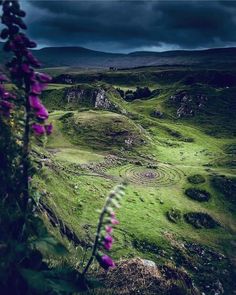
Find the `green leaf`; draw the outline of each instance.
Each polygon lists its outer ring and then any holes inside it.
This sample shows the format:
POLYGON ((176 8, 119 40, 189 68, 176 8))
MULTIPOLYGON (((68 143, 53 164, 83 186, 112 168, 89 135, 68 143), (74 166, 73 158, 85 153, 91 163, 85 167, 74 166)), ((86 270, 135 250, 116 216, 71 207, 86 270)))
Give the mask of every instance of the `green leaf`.
POLYGON ((56 273, 56 272, 52 270, 46 271, 42 271, 40 272, 27 269, 21 269, 20 273, 27 282, 29 287, 37 294, 71 294, 79 291, 79 287, 76 284, 77 282, 66 277, 62 274, 60 276, 60 272, 56 273))
POLYGON ((68 251, 65 246, 64 246, 55 239, 54 237, 49 235, 45 235, 45 236, 39 238, 31 242, 31 245, 36 248, 43 253, 46 253, 54 255, 59 255, 59 256, 68 254, 68 251))

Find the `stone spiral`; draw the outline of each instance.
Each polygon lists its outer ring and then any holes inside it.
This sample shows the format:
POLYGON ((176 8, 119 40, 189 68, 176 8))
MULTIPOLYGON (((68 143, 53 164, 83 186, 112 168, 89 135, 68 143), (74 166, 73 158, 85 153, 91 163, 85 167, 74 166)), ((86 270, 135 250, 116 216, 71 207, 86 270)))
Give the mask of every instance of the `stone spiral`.
POLYGON ((128 180, 128 182, 142 185, 153 186, 169 186, 178 183, 183 177, 183 172, 179 169, 166 164, 160 164, 156 169, 144 167, 142 166, 137 166, 129 164, 130 165, 121 166, 119 169, 119 176, 128 180))

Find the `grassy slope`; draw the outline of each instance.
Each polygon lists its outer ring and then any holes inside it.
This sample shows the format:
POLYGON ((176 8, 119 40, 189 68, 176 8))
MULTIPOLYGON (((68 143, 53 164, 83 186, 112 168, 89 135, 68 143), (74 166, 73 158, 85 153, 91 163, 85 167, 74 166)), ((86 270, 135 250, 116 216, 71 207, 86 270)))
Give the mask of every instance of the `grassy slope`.
MULTIPOLYGON (((115 153, 126 157, 139 159, 145 163, 144 155, 148 156, 159 163, 161 172, 167 180, 167 184, 144 185, 131 182, 127 190, 122 209, 117 215, 121 223, 115 234, 116 243, 112 253, 116 258, 124 257, 139 256, 150 258, 158 262, 168 260, 171 254, 163 258, 157 256, 150 250, 143 251, 134 246, 136 241, 166 249, 169 254, 174 251, 169 241, 165 238, 164 232, 168 232, 176 235, 176 239, 186 239, 210 246, 226 253, 230 256, 234 256, 234 246, 236 227, 236 221, 235 212, 218 191, 214 190, 209 181, 211 174, 222 174, 232 177, 235 173, 233 167, 214 165, 219 159, 227 157, 224 146, 236 144, 229 131, 230 128, 225 128, 224 123, 227 119, 227 114, 223 115, 217 123, 217 128, 221 128, 217 138, 207 134, 201 121, 201 116, 193 119, 176 120, 174 107, 167 104, 167 99, 173 91, 174 84, 169 88, 165 88, 161 95, 150 100, 144 101, 139 100, 123 104, 134 120, 121 120, 121 125, 128 122, 129 130, 139 130, 141 137, 150 138, 149 145, 137 147, 133 150, 120 152, 120 146, 118 142, 112 143, 105 137, 104 128, 112 128, 114 119, 121 116, 114 113, 102 112, 88 112, 76 113, 76 121, 80 123, 79 133, 71 132, 69 125, 66 130, 62 121, 58 119, 66 112, 60 111, 53 112, 51 116, 55 130, 47 145, 53 152, 50 157, 67 169, 72 163, 76 164, 96 162, 103 163, 104 157, 109 153, 115 153), (205 229, 196 229, 182 220, 177 224, 171 223, 166 217, 166 212, 173 207, 179 209, 184 213, 191 211, 202 212, 207 212, 223 225, 218 228, 209 230, 205 229), (192 200, 185 196, 184 189, 194 186, 187 181, 187 176, 200 173, 208 180, 204 183, 196 186, 212 193, 212 199, 206 203, 201 203, 192 200), (165 113, 165 117, 161 119, 155 119, 149 115, 154 108, 158 108, 165 113), (180 133, 180 137, 173 136, 169 131, 176 131, 180 133), (173 183, 168 180, 176 177, 177 181, 173 183), (140 131, 140 125, 144 127, 146 131, 140 131), (191 142, 185 142, 186 138, 191 138, 191 142), (92 143, 96 144, 96 150, 93 149, 92 143), (106 145, 110 146, 108 150, 104 149, 106 145), (68 130, 70 134, 68 138, 68 130)), ((133 175, 138 167, 127 162, 122 165, 115 165, 105 170, 105 175, 116 176, 112 179, 105 178, 90 172, 73 168, 74 174, 61 170, 56 172, 52 169, 45 169, 43 175, 36 180, 51 193, 45 198, 62 219, 78 234, 81 239, 90 240, 94 231, 98 217, 97 208, 101 208, 108 192, 120 177, 133 175)), ((211 129, 217 114, 208 121, 211 129)), ((213 109, 217 111, 219 100, 213 109)), ((232 117, 229 124, 236 120, 232 117)), ((227 93, 223 94, 228 97, 227 93)))
MULTIPOLYGON (((200 172, 208 178, 209 173, 202 165, 218 155, 222 155, 223 151, 222 148, 223 144, 219 139, 215 139, 204 134, 189 127, 178 126, 185 135, 191 135, 195 141, 194 143, 180 143, 179 147, 173 147, 163 144, 153 148, 152 152, 160 162, 165 162, 173 164, 178 169, 182 171, 180 182, 171 186, 160 186, 148 187, 132 184, 129 187, 123 210, 119 217, 122 221, 121 226, 127 231, 140 237, 144 234, 144 240, 149 236, 152 240, 159 241, 162 230, 169 230, 178 234, 178 236, 186 236, 191 237, 200 241, 206 241, 207 244, 215 245, 223 241, 228 238, 232 238, 230 232, 236 230, 234 223, 235 219, 232 214, 225 214, 225 205, 220 198, 220 196, 210 187, 209 182, 199 186, 212 192, 214 196, 212 200, 207 204, 202 204, 188 199, 183 193, 183 189, 190 186, 185 176, 200 172), (165 212, 173 206, 179 209, 184 213, 190 209, 194 211, 208 211, 226 226, 229 229, 229 233, 221 229, 211 231, 207 230, 193 230, 192 227, 183 222, 179 225, 175 225, 169 222, 165 216, 165 212), (147 216, 147 223, 143 224, 142 216, 147 216), (165 202, 162 206, 158 200, 159 197, 165 202), (145 202, 140 201, 139 196, 144 197, 145 202), (207 152, 201 153, 204 147, 207 152), (186 129, 186 133, 182 131, 186 129), (183 154, 179 154, 182 150, 183 154), (150 226, 150 230, 146 229, 150 226)), ((107 188, 112 186, 112 181, 106 180, 109 186, 104 189, 103 185, 104 179, 85 176, 70 176, 72 180, 72 190, 69 194, 72 198, 71 202, 76 204, 75 200, 82 198, 84 205, 83 216, 82 220, 86 223, 90 220, 91 212, 99 204, 101 207, 105 197, 97 200, 97 195, 100 190, 103 197, 107 192, 107 188), (86 204, 92 204, 91 201, 87 196, 91 194, 90 190, 94 190, 92 199, 99 202, 92 205, 92 208, 87 207, 86 204), (73 191, 73 186, 79 185, 78 193, 73 191), (92 188, 87 186, 92 183, 92 188)), ((55 159, 76 163, 98 161, 103 159, 102 153, 96 155, 90 151, 79 149, 68 141, 58 126, 61 122, 55 121, 58 113, 52 116, 54 122, 55 130, 53 137, 49 141, 48 147, 59 149, 55 155, 55 159)), ((58 191, 60 196, 65 191, 64 198, 59 197, 59 208, 63 203, 66 208, 69 202, 62 200, 66 199, 68 185, 62 184, 58 191)), ((232 175, 234 171, 229 169, 215 168, 211 168, 212 172, 232 175)), ((77 216, 69 215, 74 221, 70 223, 75 227, 80 224, 80 218, 77 216)), ((121 166, 109 169, 108 174, 120 174, 121 166)), ((161 136, 157 128, 158 138, 165 142, 169 137, 161 136)), ((172 124, 165 123, 170 128, 172 128, 172 124)), ((53 182, 51 188, 57 185, 53 182)), ((91 215, 96 217, 96 212, 91 215)))

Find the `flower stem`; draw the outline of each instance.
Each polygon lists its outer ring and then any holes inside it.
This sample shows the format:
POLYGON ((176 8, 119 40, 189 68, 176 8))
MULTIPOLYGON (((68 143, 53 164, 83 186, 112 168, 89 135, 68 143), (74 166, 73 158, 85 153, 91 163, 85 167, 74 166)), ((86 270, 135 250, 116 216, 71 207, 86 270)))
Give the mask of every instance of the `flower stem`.
POLYGON ((111 201, 114 196, 114 193, 110 193, 110 194, 107 199, 100 215, 98 224, 97 228, 96 235, 92 251, 90 258, 87 263, 87 264, 84 269, 82 273, 82 276, 85 276, 89 268, 92 263, 97 251, 97 249, 99 242, 100 234, 102 227, 104 217, 106 213, 107 208, 110 204, 111 201))
POLYGON ((23 156, 22 160, 23 170, 23 195, 22 208, 24 213, 28 212, 27 211, 28 202, 29 198, 29 167, 30 159, 29 161, 30 145, 30 106, 29 102, 28 97, 29 86, 25 83, 26 88, 25 89, 25 124, 23 140, 23 156))

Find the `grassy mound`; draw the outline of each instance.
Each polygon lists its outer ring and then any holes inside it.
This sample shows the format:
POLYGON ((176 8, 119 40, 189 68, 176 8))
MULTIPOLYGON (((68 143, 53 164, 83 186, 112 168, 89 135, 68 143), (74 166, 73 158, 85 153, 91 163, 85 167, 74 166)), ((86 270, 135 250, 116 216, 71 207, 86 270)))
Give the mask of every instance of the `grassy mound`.
POLYGON ((192 175, 187 178, 189 182, 193 184, 197 184, 204 183, 206 181, 204 177, 203 176, 199 174, 194 174, 196 175, 192 175))
POLYGON ((204 228, 210 229, 215 228, 219 226, 219 223, 213 219, 210 215, 206 213, 196 212, 192 212, 184 214, 184 219, 185 217, 186 222, 194 226, 194 227, 199 229, 204 228))
POLYGON ((147 141, 143 132, 138 126, 125 116, 105 111, 87 111, 89 112, 73 113, 68 113, 62 116, 60 120, 63 124, 63 130, 65 134, 67 134, 68 138, 72 143, 77 144, 95 149, 107 150, 116 149, 132 149, 138 146, 145 144, 147 141))
POLYGON ((210 193, 204 190, 201 190, 193 188, 190 188, 186 190, 185 193, 187 196, 194 200, 196 200, 200 202, 207 202, 210 198, 211 197, 210 193))

